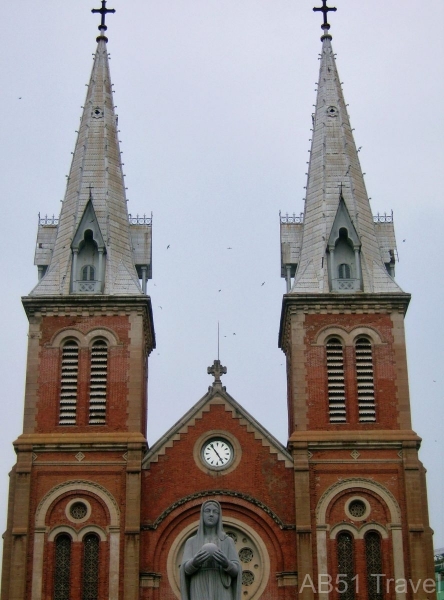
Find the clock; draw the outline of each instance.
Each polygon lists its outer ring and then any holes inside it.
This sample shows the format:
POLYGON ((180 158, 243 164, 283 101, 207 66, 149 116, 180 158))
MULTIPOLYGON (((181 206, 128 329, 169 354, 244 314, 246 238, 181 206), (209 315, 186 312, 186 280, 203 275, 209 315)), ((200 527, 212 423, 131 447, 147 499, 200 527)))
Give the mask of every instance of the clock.
POLYGON ((215 437, 205 442, 202 448, 202 459, 206 465, 214 469, 220 469, 229 465, 232 461, 234 457, 234 453, 232 445, 227 440, 220 437, 215 437))

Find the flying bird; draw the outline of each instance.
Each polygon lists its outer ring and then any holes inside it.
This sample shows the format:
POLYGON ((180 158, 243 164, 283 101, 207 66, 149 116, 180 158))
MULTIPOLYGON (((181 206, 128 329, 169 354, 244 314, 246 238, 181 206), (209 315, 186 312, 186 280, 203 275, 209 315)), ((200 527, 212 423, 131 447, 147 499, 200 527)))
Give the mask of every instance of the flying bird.
POLYGON ((233 248, 231 247, 226 248, 229 250, 230 250, 233 248))
POLYGON ((162 306, 159 305, 158 307, 163 310, 162 306))
POLYGON ((168 244, 167 247, 168 250, 170 248, 170 244, 168 244))
POLYGON ((265 283, 265 280, 261 285, 262 287, 265 283))

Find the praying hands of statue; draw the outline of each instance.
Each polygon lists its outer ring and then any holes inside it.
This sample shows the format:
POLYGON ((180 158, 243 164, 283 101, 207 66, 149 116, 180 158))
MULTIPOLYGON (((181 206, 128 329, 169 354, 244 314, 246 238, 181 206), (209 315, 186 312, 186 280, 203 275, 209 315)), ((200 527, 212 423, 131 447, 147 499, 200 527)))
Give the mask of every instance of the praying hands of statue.
POLYGON ((226 573, 233 577, 237 576, 238 572, 238 568, 236 564, 229 560, 221 549, 216 549, 211 552, 204 547, 200 550, 199 550, 193 558, 191 564, 194 569, 199 569, 206 560, 213 558, 215 562, 219 564, 226 573))

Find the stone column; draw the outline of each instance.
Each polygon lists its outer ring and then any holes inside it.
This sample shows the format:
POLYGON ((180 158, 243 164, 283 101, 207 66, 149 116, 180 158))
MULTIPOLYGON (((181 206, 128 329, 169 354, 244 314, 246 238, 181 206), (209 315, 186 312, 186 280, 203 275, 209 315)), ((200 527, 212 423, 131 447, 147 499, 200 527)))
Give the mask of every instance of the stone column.
POLYGON ((139 600, 140 554, 140 519, 141 471, 142 451, 141 444, 129 444, 128 450, 126 482, 126 499, 124 559, 124 600, 139 600))

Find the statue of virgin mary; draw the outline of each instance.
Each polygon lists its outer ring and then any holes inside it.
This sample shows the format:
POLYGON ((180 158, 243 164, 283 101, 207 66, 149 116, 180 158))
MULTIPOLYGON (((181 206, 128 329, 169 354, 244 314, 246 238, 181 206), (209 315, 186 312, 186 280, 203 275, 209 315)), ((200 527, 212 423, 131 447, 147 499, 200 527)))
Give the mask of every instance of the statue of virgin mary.
POLYGON ((207 500, 202 506, 197 534, 193 536, 186 542, 180 570, 180 587, 182 600, 241 600, 241 587, 242 571, 233 540, 224 533, 222 526, 222 513, 220 504, 213 500, 207 500))

